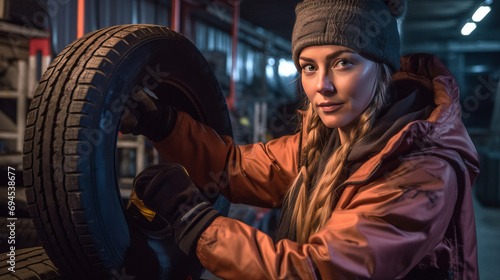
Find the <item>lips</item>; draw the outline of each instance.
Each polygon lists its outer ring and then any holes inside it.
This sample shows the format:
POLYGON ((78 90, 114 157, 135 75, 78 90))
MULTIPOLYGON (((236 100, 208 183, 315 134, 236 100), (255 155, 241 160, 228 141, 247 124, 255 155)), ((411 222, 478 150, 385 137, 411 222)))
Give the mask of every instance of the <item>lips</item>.
POLYGON ((319 104, 318 105, 318 109, 319 109, 325 112, 334 112, 338 110, 344 103, 330 102, 324 102, 319 104))

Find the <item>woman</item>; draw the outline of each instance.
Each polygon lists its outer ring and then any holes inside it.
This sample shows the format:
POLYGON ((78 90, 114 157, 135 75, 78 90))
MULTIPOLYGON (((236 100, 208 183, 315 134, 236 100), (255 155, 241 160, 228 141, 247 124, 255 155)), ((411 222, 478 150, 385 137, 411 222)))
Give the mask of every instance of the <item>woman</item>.
MULTIPOLYGON (((478 173, 478 161, 475 149, 461 121, 458 86, 449 71, 434 56, 421 54, 399 57, 399 37, 396 20, 404 14, 405 3, 398 1, 358 0, 306 0, 297 6, 292 45, 293 58, 301 77, 302 85, 309 102, 303 116, 301 132, 295 135, 282 137, 265 144, 235 146, 231 138, 217 135, 213 130, 193 120, 185 113, 163 108, 159 117, 167 123, 161 132, 135 124, 133 131, 148 136, 163 159, 183 165, 191 176, 186 175, 180 166, 172 164, 150 167, 137 176, 134 188, 144 203, 172 225, 176 242, 186 254, 196 255, 207 269, 218 276, 227 279, 478 279, 476 241, 472 202, 471 187, 478 173), (210 205, 210 200, 219 192, 233 202, 283 209, 275 243, 271 237, 245 224, 219 215, 210 205)), ((143 117, 127 123, 139 124, 147 121, 144 112, 143 117)))

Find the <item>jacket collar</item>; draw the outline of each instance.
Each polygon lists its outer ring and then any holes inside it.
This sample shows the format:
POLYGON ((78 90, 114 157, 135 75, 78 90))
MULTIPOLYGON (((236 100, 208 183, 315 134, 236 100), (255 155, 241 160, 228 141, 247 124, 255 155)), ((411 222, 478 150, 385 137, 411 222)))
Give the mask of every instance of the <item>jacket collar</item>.
POLYGON ((393 119, 399 114, 391 126, 390 122, 379 122, 367 138, 362 141, 357 150, 352 152, 349 158, 360 165, 342 185, 364 182, 373 177, 386 159, 420 149, 428 148, 428 145, 445 149, 453 150, 460 157, 452 156, 448 152, 441 155, 455 165, 461 166, 469 171, 472 182, 477 177, 479 168, 478 156, 474 146, 467 133, 461 119, 461 111, 458 86, 453 76, 437 57, 427 54, 412 54, 401 58, 401 70, 393 76, 393 86, 400 99, 392 106, 388 113, 381 118, 393 119), (383 136, 378 141, 376 137, 383 129, 387 129, 383 135, 394 133, 388 138, 383 136), (369 153, 373 154, 379 147, 382 147, 378 152, 366 161, 362 161, 369 153), (431 104, 426 105, 425 100, 431 100, 431 104), (397 113, 398 109, 402 112, 406 110, 406 114, 397 113), (424 115, 428 115, 424 119, 420 118, 424 115), (380 144, 385 141, 385 146, 380 144))

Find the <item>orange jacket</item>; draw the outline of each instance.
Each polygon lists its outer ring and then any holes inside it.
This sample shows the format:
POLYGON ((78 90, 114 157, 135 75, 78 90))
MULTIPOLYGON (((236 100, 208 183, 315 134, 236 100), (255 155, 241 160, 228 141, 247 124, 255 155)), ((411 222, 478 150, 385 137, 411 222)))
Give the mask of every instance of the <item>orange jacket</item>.
MULTIPOLYGON (((479 170, 477 153, 460 119, 459 88, 451 74, 438 59, 430 55, 416 54, 403 57, 401 70, 393 76, 393 81, 402 84, 416 83, 434 92, 435 108, 427 119, 410 122, 388 141, 383 149, 364 163, 346 181, 339 190, 340 198, 327 224, 304 245, 285 239, 275 244, 269 236, 252 227, 233 219, 219 217, 205 230, 198 241, 196 253, 203 265, 214 274, 225 279, 406 279, 413 277, 427 280, 439 270, 446 272, 455 279, 478 279, 475 227, 471 189, 479 170)), ((278 208, 298 169, 299 134, 279 138, 268 143, 236 146, 230 137, 217 135, 212 129, 197 122, 184 113, 180 113, 175 129, 170 136, 154 145, 165 160, 178 162, 186 167, 195 183, 209 197, 218 191, 232 202, 278 208)))

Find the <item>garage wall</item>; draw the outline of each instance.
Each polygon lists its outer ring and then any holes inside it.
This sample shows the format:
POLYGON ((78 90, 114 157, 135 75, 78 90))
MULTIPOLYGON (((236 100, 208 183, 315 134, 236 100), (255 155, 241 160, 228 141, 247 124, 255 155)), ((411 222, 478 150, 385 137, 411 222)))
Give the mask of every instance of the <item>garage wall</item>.
MULTIPOLYGON (((86 1, 85 22, 85 33, 87 33, 102 28, 122 24, 134 24, 138 23, 157 24, 167 26, 169 25, 169 10, 170 4, 165 0, 154 1, 144 0, 108 0, 106 1, 86 1)), ((46 4, 50 22, 50 27, 52 31, 54 52, 58 53, 67 45, 76 39, 76 33, 77 1, 65 0, 47 0, 46 4)))

